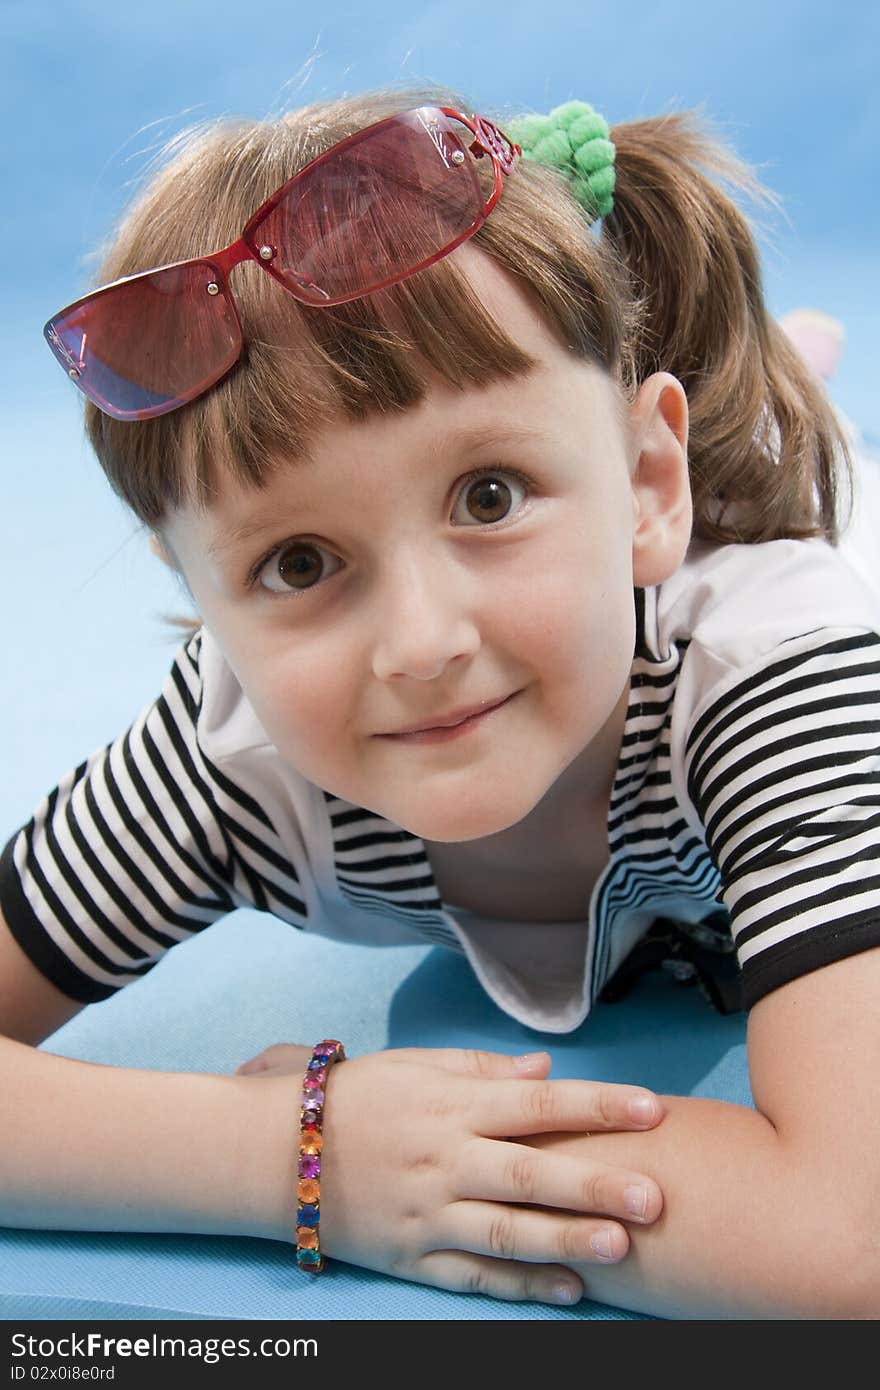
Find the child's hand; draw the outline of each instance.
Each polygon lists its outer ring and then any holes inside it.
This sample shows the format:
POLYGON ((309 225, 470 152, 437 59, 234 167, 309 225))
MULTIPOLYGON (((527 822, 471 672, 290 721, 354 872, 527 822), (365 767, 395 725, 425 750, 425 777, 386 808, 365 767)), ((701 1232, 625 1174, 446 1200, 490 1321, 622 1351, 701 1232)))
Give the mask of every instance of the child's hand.
MULTIPOLYGON (((569 1265, 619 1260, 630 1244, 625 1227, 601 1216, 635 1220, 624 1195, 627 1187, 647 1187, 645 1224, 658 1218, 663 1197, 656 1183, 645 1175, 509 1141, 543 1133, 649 1129, 664 1116, 663 1102, 640 1087, 575 1080, 545 1080, 551 1058, 545 1053, 532 1054, 525 1062, 501 1054, 453 1049, 399 1049, 353 1058, 332 1069, 325 1112, 321 1183, 321 1248, 328 1256, 437 1287, 512 1299, 570 1303, 582 1295, 583 1286, 569 1265), (629 1115, 628 1101, 647 1094, 653 1102, 654 1116, 638 1120, 629 1115), (590 1240, 606 1232, 610 1238, 610 1257, 596 1252, 590 1240), (573 1298, 562 1299, 556 1291, 562 1286, 573 1291, 573 1298)), ((279 1044, 245 1064, 239 1073, 268 1076, 304 1072, 312 1049, 279 1044)))

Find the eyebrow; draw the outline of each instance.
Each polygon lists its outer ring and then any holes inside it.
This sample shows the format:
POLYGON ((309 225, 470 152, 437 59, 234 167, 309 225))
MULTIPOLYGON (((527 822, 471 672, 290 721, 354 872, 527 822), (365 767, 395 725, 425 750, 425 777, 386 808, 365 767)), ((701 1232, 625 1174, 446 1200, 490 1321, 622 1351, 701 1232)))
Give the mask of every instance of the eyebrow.
MULTIPOLYGON (((471 429, 465 428, 448 432, 431 445, 427 454, 427 461, 434 465, 441 456, 453 453, 474 452, 497 445, 524 444, 550 444, 556 442, 553 435, 542 429, 511 424, 506 426, 489 425, 471 429)), ((270 517, 259 516, 218 534, 207 547, 207 555, 213 559, 221 558, 251 538, 277 526, 279 522, 278 515, 270 517)), ((304 449, 296 457, 296 467, 314 465, 314 455, 304 449)))

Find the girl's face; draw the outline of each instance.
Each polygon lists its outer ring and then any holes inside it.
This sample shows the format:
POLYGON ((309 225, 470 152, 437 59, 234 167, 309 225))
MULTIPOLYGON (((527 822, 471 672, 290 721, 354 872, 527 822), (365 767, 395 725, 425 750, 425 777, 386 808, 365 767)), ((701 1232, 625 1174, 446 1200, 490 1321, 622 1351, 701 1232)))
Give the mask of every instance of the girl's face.
MULTIPOLYGON (((624 430, 610 380, 557 342, 514 279, 478 250, 458 250, 484 301, 512 335, 539 361, 527 376, 461 392, 434 376, 424 402, 401 413, 326 426, 315 439, 310 459, 278 470, 264 491, 244 490, 225 478, 210 511, 178 510, 162 529, 199 609, 280 756, 322 789, 377 813, 429 841, 464 841, 494 834, 521 821, 556 789, 572 804, 606 800, 620 748, 635 637, 633 588, 680 564, 690 530, 685 443, 644 406, 644 386, 624 430), (506 702, 453 737, 433 742, 400 734, 498 700, 506 702), (658 489, 656 471, 639 481, 639 444, 650 437, 674 459, 675 488, 658 489), (657 518, 674 507, 679 518, 675 556, 659 556, 657 518)), ((664 377, 684 414, 682 388, 664 377)))

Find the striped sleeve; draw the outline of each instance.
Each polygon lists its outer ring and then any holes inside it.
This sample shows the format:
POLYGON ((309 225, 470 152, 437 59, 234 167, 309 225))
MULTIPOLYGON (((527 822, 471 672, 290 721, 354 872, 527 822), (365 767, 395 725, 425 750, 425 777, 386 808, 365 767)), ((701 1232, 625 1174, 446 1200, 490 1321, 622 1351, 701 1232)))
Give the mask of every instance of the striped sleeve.
POLYGON ((160 695, 124 734, 73 769, 37 807, 32 819, 10 838, 0 860, 0 908, 14 938, 41 972, 67 996, 86 1003, 102 1000, 146 974, 166 951, 240 905, 276 912, 297 927, 305 924, 306 910, 300 883, 302 864, 292 864, 261 806, 206 757, 197 738, 203 689, 199 665, 200 632, 180 647, 160 695))
POLYGON ((763 665, 731 686, 699 713, 687 737, 686 762, 689 794, 703 824, 708 847, 721 877, 720 899, 727 909, 742 976, 744 1006, 749 1009, 763 996, 798 976, 880 944, 880 636, 870 630, 831 631, 827 627, 778 645, 763 665))

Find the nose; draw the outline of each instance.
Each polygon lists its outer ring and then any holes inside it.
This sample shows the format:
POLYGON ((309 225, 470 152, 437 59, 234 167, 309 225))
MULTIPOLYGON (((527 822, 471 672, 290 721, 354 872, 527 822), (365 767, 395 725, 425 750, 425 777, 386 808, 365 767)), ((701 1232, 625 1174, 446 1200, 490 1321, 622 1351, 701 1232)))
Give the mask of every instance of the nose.
POLYGON ((424 681, 436 679, 454 659, 475 654, 480 646, 480 633, 466 595, 467 578, 460 568, 431 555, 409 548, 385 570, 377 615, 372 664, 375 678, 385 681, 401 676, 424 681))

